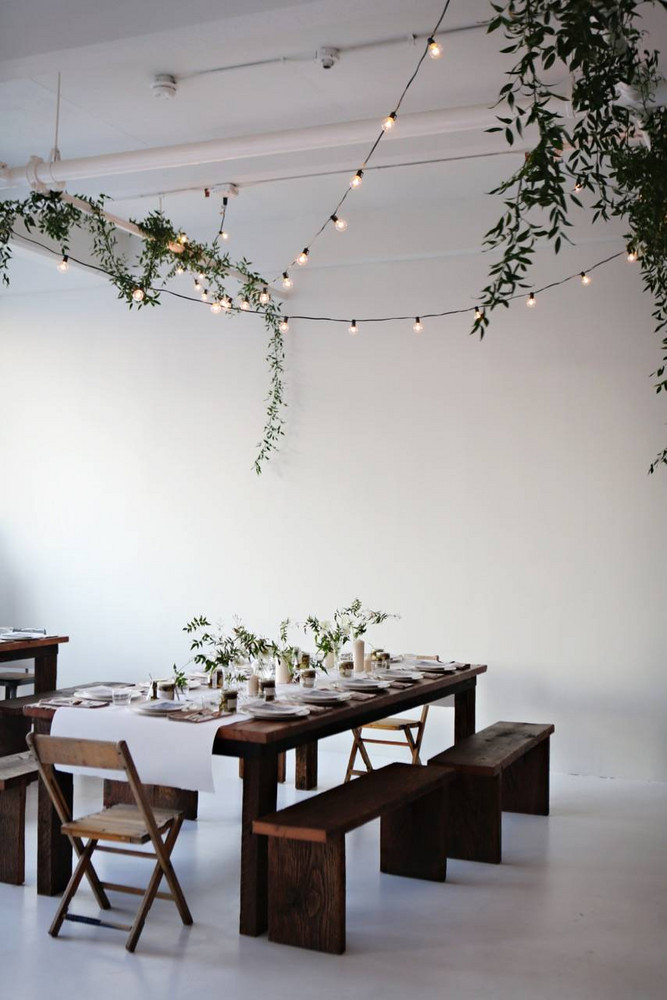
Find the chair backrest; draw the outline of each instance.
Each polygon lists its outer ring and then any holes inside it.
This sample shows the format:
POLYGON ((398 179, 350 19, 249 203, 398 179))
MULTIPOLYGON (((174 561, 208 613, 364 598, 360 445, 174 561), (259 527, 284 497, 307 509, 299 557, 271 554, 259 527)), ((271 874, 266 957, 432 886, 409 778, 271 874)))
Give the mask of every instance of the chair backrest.
POLYGON ((53 773, 54 765, 72 766, 102 770, 124 771, 135 801, 149 830, 157 835, 157 828, 152 810, 144 787, 141 782, 129 749, 125 741, 116 742, 51 736, 43 734, 29 733, 26 738, 39 770, 59 817, 64 824, 72 819, 71 810, 53 773))

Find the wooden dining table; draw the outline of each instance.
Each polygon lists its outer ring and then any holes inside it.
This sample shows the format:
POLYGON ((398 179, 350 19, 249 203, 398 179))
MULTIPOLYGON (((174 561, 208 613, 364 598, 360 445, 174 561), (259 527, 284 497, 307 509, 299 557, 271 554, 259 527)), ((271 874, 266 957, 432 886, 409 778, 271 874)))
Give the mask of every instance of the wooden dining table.
MULTIPOLYGON (((243 793, 241 839, 240 933, 256 937, 267 929, 267 881, 268 853, 266 839, 252 834, 252 821, 277 809, 278 754, 291 749, 312 747, 315 753, 318 741, 394 714, 454 695, 454 741, 458 742, 475 732, 476 685, 478 676, 486 671, 486 665, 469 665, 453 673, 427 677, 408 687, 392 687, 364 700, 353 699, 341 705, 290 720, 260 721, 245 717, 218 730, 213 747, 214 755, 243 758, 243 793)), ((39 894, 52 895, 62 892, 73 870, 70 844, 60 833, 60 823, 47 794, 40 784, 38 812, 38 859, 37 886, 39 894)), ((34 696, 0 704, 0 725, 13 715, 22 714, 31 720, 36 732, 49 732, 55 709, 34 704, 34 696)), ((73 790, 72 775, 60 772, 58 776, 64 797, 71 805, 73 790)), ((57 694, 73 693, 73 688, 57 694)))
POLYGON ((4 663, 32 659, 34 663, 34 669, 35 681, 34 686, 35 694, 54 690, 57 686, 57 661, 59 645, 70 641, 68 636, 46 636, 39 639, 24 639, 8 642, 0 642, 0 665, 4 663))

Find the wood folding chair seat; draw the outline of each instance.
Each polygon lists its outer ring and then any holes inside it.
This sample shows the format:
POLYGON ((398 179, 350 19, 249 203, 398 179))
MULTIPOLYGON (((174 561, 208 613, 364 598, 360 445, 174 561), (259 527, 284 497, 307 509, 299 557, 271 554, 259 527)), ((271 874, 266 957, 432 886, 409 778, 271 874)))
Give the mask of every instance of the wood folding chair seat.
MULTIPOLYGON (((362 727, 352 730, 353 741, 344 782, 350 781, 353 776, 361 776, 374 768, 367 750, 366 744, 377 744, 402 747, 407 747, 411 755, 411 764, 421 764, 420 754, 423 737, 430 706, 425 704, 418 718, 390 717, 366 724, 362 727), (403 738, 384 739, 364 734, 366 730, 383 731, 387 733, 396 733, 403 738), (357 754, 361 757, 365 770, 355 769, 357 754)), ((419 655, 416 659, 439 660, 439 656, 430 656, 419 655)))
POLYGON ((192 925, 192 917, 170 860, 183 820, 182 811, 152 809, 126 743, 53 737, 45 735, 29 734, 27 740, 60 821, 62 834, 68 837, 79 859, 49 930, 52 936, 57 936, 64 920, 129 931, 125 949, 133 952, 143 929, 146 918, 155 898, 173 900, 185 925, 192 925), (115 805, 78 818, 73 817, 54 774, 54 765, 63 765, 125 772, 135 805, 115 805), (69 906, 85 875, 100 906, 106 911, 111 907, 106 890, 143 896, 132 926, 68 913, 69 906), (156 863, 146 889, 101 881, 92 865, 92 856, 95 850, 129 856, 154 859, 156 863), (152 846, 152 852, 122 847, 98 846, 99 841, 152 846), (167 881, 170 892, 158 892, 163 877, 167 881))

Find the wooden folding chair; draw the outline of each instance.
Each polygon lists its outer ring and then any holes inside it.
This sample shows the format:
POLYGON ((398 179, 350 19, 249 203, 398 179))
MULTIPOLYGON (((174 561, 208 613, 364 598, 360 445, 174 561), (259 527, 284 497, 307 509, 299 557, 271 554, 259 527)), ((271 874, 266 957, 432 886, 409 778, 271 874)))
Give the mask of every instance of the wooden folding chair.
MULTIPOLYGON (((425 704, 418 719, 411 719, 399 717, 393 717, 382 719, 352 730, 353 741, 345 777, 347 783, 354 776, 360 776, 374 768, 365 744, 377 744, 409 748, 412 764, 421 764, 420 751, 430 706, 425 704), (405 738, 402 739, 379 739, 364 735, 366 729, 378 730, 400 734, 405 738), (358 753, 365 766, 365 770, 354 769, 358 753)), ((414 658, 438 661, 439 656, 421 655, 414 658)))
POLYGON ((183 820, 182 811, 152 809, 126 743, 53 737, 45 735, 29 734, 27 740, 55 809, 61 821, 61 832, 68 837, 79 859, 49 930, 50 935, 57 936, 64 920, 129 931, 125 949, 134 951, 149 911, 155 898, 174 900, 184 925, 192 925, 192 917, 170 860, 183 820), (56 764, 125 772, 136 805, 115 805, 77 819, 73 818, 54 773, 56 764), (100 906, 104 910, 112 908, 105 890, 110 890, 142 896, 142 901, 132 926, 68 913, 68 908, 85 874, 100 906), (101 881, 91 863, 94 850, 136 857, 156 859, 156 864, 146 889, 101 881), (143 845, 150 842, 153 848, 151 852, 119 847, 98 846, 99 840, 143 845), (170 892, 158 892, 163 876, 169 885, 170 892), (82 838, 88 838, 85 846, 82 838))

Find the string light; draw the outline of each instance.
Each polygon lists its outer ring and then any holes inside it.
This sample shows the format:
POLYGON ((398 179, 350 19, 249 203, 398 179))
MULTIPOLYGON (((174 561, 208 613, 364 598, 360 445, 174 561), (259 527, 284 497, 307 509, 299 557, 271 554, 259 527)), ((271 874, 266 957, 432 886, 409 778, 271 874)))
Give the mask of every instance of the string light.
POLYGON ((201 293, 201 300, 205 302, 207 301, 208 297, 208 289, 204 289, 201 293))
POLYGON ((591 283, 592 279, 586 272, 582 271, 581 274, 581 281, 582 285, 586 286, 591 283))
POLYGON ((247 297, 245 295, 241 300, 240 305, 240 309, 247 312, 250 308, 250 303, 247 297))
POLYGON ((626 258, 628 262, 633 263, 637 261, 638 257, 638 253, 634 249, 630 248, 627 254, 627 258, 626 258))
POLYGON ((442 46, 438 43, 434 37, 429 37, 427 45, 427 50, 429 55, 431 59, 439 59, 442 55, 442 46))
POLYGON ((197 280, 201 282, 203 282, 206 280, 206 276, 203 272, 199 272, 197 276, 197 280))
POLYGON ((132 295, 132 299, 136 302, 140 302, 144 299, 145 295, 144 290, 138 287, 133 290, 132 295))
POLYGON ((281 333, 285 333, 289 331, 289 326, 288 317, 284 317, 279 324, 279 330, 281 333))
POLYGON ((341 218, 334 214, 331 217, 331 221, 333 222, 334 226, 337 231, 342 232, 346 231, 348 227, 348 223, 345 219, 341 218))
POLYGON ((535 295, 532 291, 527 299, 526 305, 530 308, 532 308, 536 306, 536 299, 535 295))
POLYGON ((265 286, 259 296, 259 303, 262 305, 267 305, 271 298, 270 294, 266 286, 265 286))
POLYGON ((232 306, 232 302, 229 296, 225 295, 221 302, 222 309, 226 311, 231 310, 232 306))
POLYGON ((180 232, 177 236, 177 242, 183 246, 187 245, 188 239, 187 235, 183 232, 180 232))
POLYGON ((355 319, 352 319, 352 321, 349 327, 348 326, 348 331, 350 335, 356 335, 358 332, 358 327, 355 319))
POLYGON ((184 268, 180 265, 176 267, 175 272, 176 275, 182 275, 184 272, 184 268))
POLYGON ((57 266, 57 270, 61 273, 66 273, 69 269, 69 260, 67 255, 63 255, 62 259, 58 262, 57 266))
POLYGON ((287 271, 284 271, 282 277, 282 285, 284 289, 291 289, 293 286, 293 280, 289 275, 287 271))
POLYGON ((219 235, 220 235, 220 238, 224 241, 228 241, 230 237, 229 238, 229 234, 226 230, 222 230, 219 235))
POLYGON ((579 182, 576 182, 573 188, 574 192, 579 192, 583 189, 583 185, 579 182))
POLYGON ((363 181, 364 172, 363 169, 359 169, 352 178, 350 182, 350 187, 353 189, 360 187, 363 181))
POLYGON ((198 278, 194 280, 194 288, 197 292, 201 291, 202 287, 199 278, 198 278))
POLYGON ((303 266, 308 263, 309 255, 309 249, 306 247, 298 256, 296 259, 297 264, 303 266))
POLYGON ((387 131, 391 130, 394 126, 396 122, 397 118, 396 112, 393 112, 382 120, 382 127, 383 131, 387 131))
POLYGON ((222 304, 216 300, 212 303, 210 307, 210 311, 215 314, 219 314, 222 310, 222 304))
POLYGON ((419 316, 417 316, 413 325, 413 331, 416 333, 421 333, 424 327, 419 316))
POLYGON ((475 321, 478 321, 482 319, 484 315, 484 311, 478 307, 477 307, 474 312, 474 317, 475 321))

